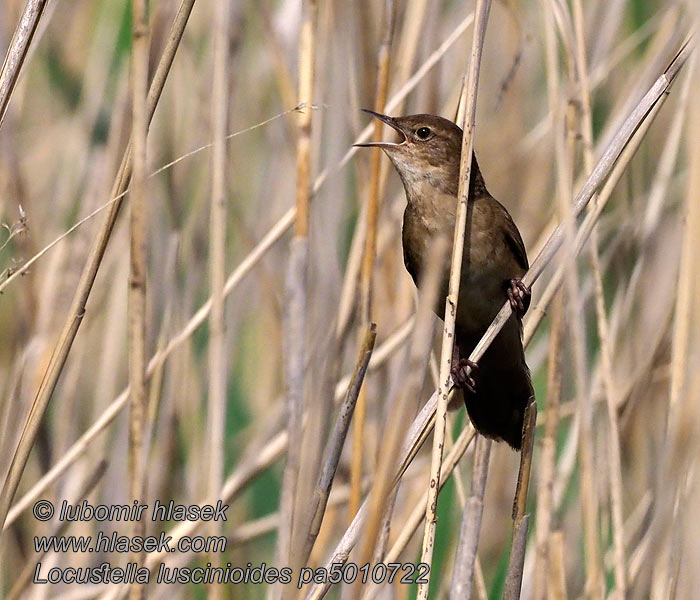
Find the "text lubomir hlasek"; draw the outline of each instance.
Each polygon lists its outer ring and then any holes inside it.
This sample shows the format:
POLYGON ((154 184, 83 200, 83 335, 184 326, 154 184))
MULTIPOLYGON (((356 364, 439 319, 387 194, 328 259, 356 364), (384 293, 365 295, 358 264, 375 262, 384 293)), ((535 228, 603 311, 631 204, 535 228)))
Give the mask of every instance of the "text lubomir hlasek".
MULTIPOLYGON (((64 521, 138 521, 142 519, 144 514, 149 508, 149 504, 141 504, 135 499, 132 504, 98 505, 91 505, 85 500, 78 504, 72 505, 64 500, 61 505, 59 520, 64 521)), ((187 505, 177 504, 172 500, 165 504, 156 499, 152 508, 151 521, 227 521, 226 512, 230 506, 220 500, 214 505, 187 505)))

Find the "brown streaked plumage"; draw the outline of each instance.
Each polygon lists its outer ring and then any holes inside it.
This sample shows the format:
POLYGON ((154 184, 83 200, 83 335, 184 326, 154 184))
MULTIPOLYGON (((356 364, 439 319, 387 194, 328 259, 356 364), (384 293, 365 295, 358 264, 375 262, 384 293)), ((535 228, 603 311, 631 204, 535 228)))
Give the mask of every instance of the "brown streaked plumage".
MULTIPOLYGON (((453 379, 463 390, 467 411, 476 429, 487 437, 503 441, 520 450, 524 412, 534 394, 521 340, 522 327, 521 320, 529 302, 529 292, 519 280, 529 267, 524 243, 509 213, 487 190, 475 156, 472 156, 466 230, 455 331, 455 356, 452 367, 453 379), (465 374, 466 360, 508 297, 515 311, 480 361, 474 379, 465 374)), ((380 147, 391 160, 403 183, 407 198, 402 235, 405 265, 417 285, 420 280, 423 257, 427 257, 430 244, 439 235, 451 240, 454 232, 458 187, 462 130, 449 120, 433 115, 424 114, 393 118, 366 110, 400 133, 400 142, 377 142, 359 145, 380 147)), ((434 311, 444 319, 444 299, 448 292, 449 258, 445 263, 440 300, 434 311)))

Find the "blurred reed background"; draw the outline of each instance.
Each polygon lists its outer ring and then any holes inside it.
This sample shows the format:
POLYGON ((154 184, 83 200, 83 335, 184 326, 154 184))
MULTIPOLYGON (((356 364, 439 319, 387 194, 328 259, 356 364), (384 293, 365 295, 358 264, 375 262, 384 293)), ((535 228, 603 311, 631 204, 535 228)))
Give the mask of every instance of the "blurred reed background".
MULTIPOLYGON (((26 5, 40 6, 38 24, 16 85, 3 74, 0 91, 9 103, 0 127, 0 464, 6 520, 1 543, 0 595, 7 598, 116 598, 130 591, 120 586, 32 585, 33 567, 125 565, 129 555, 34 553, 33 535, 133 533, 125 523, 40 523, 31 514, 35 500, 129 504, 132 490, 145 486, 143 502, 203 503, 221 497, 232 506, 220 531, 202 523, 145 523, 146 533, 226 535, 226 552, 136 557, 144 565, 323 565, 336 548, 360 502, 375 488, 349 560, 419 562, 430 465, 430 441, 416 454, 393 497, 390 488, 405 430, 436 387, 441 329, 434 318, 415 319, 417 295, 401 259, 400 226, 405 200, 400 181, 383 156, 350 148, 370 122, 360 106, 395 114, 434 113, 455 119, 471 47, 473 2, 419 0, 293 1, 154 0, 149 3, 148 72, 168 74, 162 94, 149 104, 131 87, 132 7, 128 0, 4 1, 0 7, 0 48, 6 52, 26 5), (145 343, 127 326, 131 243, 134 215, 129 194, 112 231, 104 224, 128 178, 120 167, 132 130, 132 99, 154 109, 145 163, 134 138, 133 166, 146 228, 145 343), (140 379, 139 345, 149 363, 139 411, 125 389, 140 379), (347 438, 341 434, 357 392, 373 345, 373 352, 347 438), (316 489, 320 477, 333 488, 317 532, 324 494, 316 489), (80 277, 86 263, 99 267, 93 286, 80 277), (88 302, 75 341, 65 324, 81 322, 81 297, 88 302), (93 250, 100 235, 109 240, 103 258, 93 250), (177 48, 169 74, 161 56, 177 48), (60 344, 66 364, 51 359, 60 344)), ((694 598, 699 587, 700 334, 700 62, 689 58, 661 108, 642 124, 599 200, 606 203, 576 263, 573 220, 565 246, 537 280, 525 328, 539 414, 527 510, 531 514, 522 577, 522 598, 694 598), (560 265, 567 267, 561 292, 545 294, 560 265)), ((629 113, 671 62, 699 16, 697 2, 629 0, 494 2, 482 58, 474 144, 488 188, 514 215, 532 261, 629 113)), ((472 598, 515 597, 506 584, 511 542, 511 509, 520 457, 502 443, 492 445, 472 598)), ((429 597, 448 598, 463 509, 469 502, 474 445, 463 408, 449 412, 444 467, 451 467, 439 497, 429 597)), ((297 598, 309 594, 289 586, 191 584, 142 588, 147 598, 297 598)), ((395 583, 376 588, 341 585, 331 587, 327 598, 415 598, 417 586, 395 583)))

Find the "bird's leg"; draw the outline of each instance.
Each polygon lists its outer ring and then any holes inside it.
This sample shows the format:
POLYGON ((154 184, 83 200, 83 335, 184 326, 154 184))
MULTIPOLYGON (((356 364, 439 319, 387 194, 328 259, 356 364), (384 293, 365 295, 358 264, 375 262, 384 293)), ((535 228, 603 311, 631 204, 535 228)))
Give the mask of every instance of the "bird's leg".
POLYGON ((453 347, 453 355, 451 369, 451 377, 456 387, 466 389, 475 395, 476 391, 476 383, 470 372, 466 371, 468 366, 474 374, 478 369, 478 364, 466 358, 460 358, 459 346, 455 343, 453 347))
POLYGON ((509 301, 514 312, 521 318, 524 316, 529 307, 531 298, 531 289, 523 283, 521 279, 517 278, 513 278, 509 282, 507 293, 509 301))

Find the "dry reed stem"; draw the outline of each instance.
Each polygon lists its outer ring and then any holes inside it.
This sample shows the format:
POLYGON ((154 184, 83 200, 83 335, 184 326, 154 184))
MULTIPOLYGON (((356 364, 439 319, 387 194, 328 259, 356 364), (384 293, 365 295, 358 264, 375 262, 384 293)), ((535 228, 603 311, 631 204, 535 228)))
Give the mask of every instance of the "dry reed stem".
MULTIPOLYGON (((438 395, 431 461, 430 478, 426 508, 426 518, 421 556, 421 562, 432 566, 432 561, 435 539, 437 505, 441 467, 444 446, 451 367, 464 243, 466 232, 467 209, 473 150, 473 136, 476 114, 476 104, 482 53, 490 9, 490 0, 478 0, 475 9, 475 22, 471 50, 471 57, 464 87, 467 95, 462 139, 455 228, 452 251, 448 295, 445 301, 444 322, 440 362, 440 389, 438 395)), ((425 583, 419 585, 417 599, 426 600, 428 596, 430 576, 428 573, 425 583)))
MULTIPOLYGON (((147 242, 148 221, 146 204, 147 154, 146 144, 148 129, 147 99, 148 85, 148 59, 150 40, 146 0, 133 0, 132 7, 133 17, 131 71, 132 101, 132 188, 130 202, 130 268, 128 292, 128 328, 129 414, 129 479, 130 499, 145 502, 146 470, 145 438, 147 433, 146 344, 147 242)), ((130 531, 132 536, 145 536, 145 520, 139 519, 131 522, 130 531)), ((143 585, 133 584, 130 591, 130 599, 137 600, 144 597, 143 585)), ((135 552, 130 556, 133 562, 140 564, 144 552, 135 552)))
MULTIPOLYGON (((414 0, 406 5, 401 31, 401 37, 398 46, 395 63, 396 66, 392 84, 393 88, 398 84, 403 84, 408 78, 415 59, 419 43, 425 31, 425 23, 428 4, 428 0, 414 0)), ((395 108, 395 112, 401 113, 403 109, 403 102, 395 108)))
POLYGON ((613 374, 612 359, 612 345, 610 341, 604 301, 603 285, 599 260, 597 250, 597 237, 595 226, 592 230, 589 249, 590 253, 591 269, 594 280, 595 290, 595 304, 601 352, 602 369, 604 382, 609 432, 608 440, 611 513, 613 528, 613 543, 615 550, 615 584, 617 591, 617 597, 621 599, 626 597, 624 545, 622 541, 623 528, 622 503, 622 476, 617 405, 619 397, 613 374))
MULTIPOLYGON (((358 191, 356 195, 360 195, 365 199, 360 199, 360 210, 353 234, 342 283, 336 319, 336 338, 342 344, 345 337, 348 333, 348 329, 355 312, 358 301, 358 295, 359 277, 364 256, 367 204, 367 197, 358 191)), ((393 241, 395 230, 395 224, 393 220, 386 220, 381 226, 377 233, 377 242, 376 255, 381 255, 389 243, 393 241)), ((386 176, 380 179, 382 186, 386 180, 386 176)))
POLYGON ((534 398, 526 408, 524 419, 520 466, 513 508, 513 530, 511 548, 504 586, 503 598, 510 600, 516 600, 520 597, 526 548, 529 519, 529 515, 525 514, 533 455, 537 410, 537 406, 534 398))
POLYGON ((343 278, 338 306, 336 326, 336 338, 340 340, 346 336, 354 314, 357 301, 357 291, 358 281, 363 259, 367 207, 366 202, 362 202, 357 222, 355 227, 343 278))
POLYGON ((634 583, 644 564, 649 562, 647 555, 650 549, 652 538, 652 533, 651 529, 647 529, 636 546, 628 553, 629 557, 627 572, 627 580, 630 584, 634 583))
MULTIPOLYGON (((300 525, 294 509, 296 501, 303 439, 302 423, 304 408, 304 367, 306 347, 309 205, 311 194, 311 144, 312 110, 308 108, 299 114, 298 121, 296 176, 296 205, 295 234, 291 244, 285 284, 284 349, 285 389, 289 439, 287 450, 287 460, 283 475, 280 503, 281 518, 277 541, 276 564, 294 566, 295 531, 300 525)), ((299 39, 299 63, 298 84, 299 102, 313 106, 316 36, 318 7, 316 0, 305 0, 302 4, 302 18, 299 39)), ((278 584, 270 587, 268 598, 290 597, 290 590, 278 584)))
POLYGON ((474 586, 478 600, 488 600, 488 593, 480 560, 477 553, 477 555, 475 559, 474 586))
POLYGON ((358 355, 354 371, 348 382, 346 394, 340 408, 324 454, 325 458, 311 501, 311 512, 310 526, 301 557, 301 565, 306 564, 321 527, 332 485, 360 390, 371 359, 376 338, 376 327, 375 323, 370 323, 358 355))
MULTIPOLYGON (((362 266, 364 250, 367 206, 367 201, 361 201, 360 211, 356 225, 354 229, 353 236, 343 278, 336 319, 336 338, 342 346, 355 310, 358 299, 357 289, 359 285, 359 276, 362 266)), ((378 236, 376 254, 381 255, 388 244, 392 241, 396 230, 394 220, 386 220, 377 233, 378 236)), ((382 185, 387 178, 382 178, 382 185)))
MULTIPOLYGON (((282 99, 283 105, 288 106, 293 105, 297 96, 298 90, 289 66, 285 50, 281 42, 280 37, 273 24, 273 19, 269 5, 265 3, 260 3, 258 7, 260 12, 259 17, 264 28, 265 35, 269 40, 274 62, 275 78, 282 99)), ((289 126, 287 130, 291 139, 295 139, 298 131, 289 126)))
POLYGON ((530 518, 530 514, 524 514, 514 523, 507 575, 504 583, 503 598, 508 600, 512 599, 517 600, 521 597, 521 590, 523 575, 527 542, 527 537, 530 518))
MULTIPOLYGON (((574 141, 572 103, 568 102, 569 114, 565 117, 562 112, 559 97, 560 86, 557 59, 557 51, 552 20, 546 11, 545 37, 547 56, 547 83, 550 106, 554 116, 554 138, 557 178, 557 195, 560 218, 564 226, 563 263, 565 268, 564 277, 573 363, 575 396, 577 401, 580 492, 583 523, 586 580, 585 591, 587 598, 598 598, 602 590, 603 580, 599 565, 598 538, 598 505, 593 453, 592 424, 592 411, 588 400, 585 349, 585 333, 582 320, 582 306, 575 248, 575 222, 571 204, 573 177, 574 141)), ((566 50, 569 85, 575 81, 577 73, 574 52, 573 33, 568 8, 555 0, 549 2, 553 16, 559 27, 560 37, 566 50)))
MULTIPOLYGON (((613 171, 620 173, 631 158, 666 98, 668 90, 693 49, 689 39, 681 48, 673 59, 640 100, 632 111, 623 121, 599 160, 595 168, 586 179, 574 202, 574 213, 577 217, 585 208, 594 193, 613 171)), ((406 462, 415 455, 416 447, 420 445, 433 426, 438 393, 436 391, 428 400, 414 420, 407 434, 402 453, 403 460, 400 474, 405 470, 406 462)), ((344 563, 357 540, 364 520, 365 520, 366 500, 325 564, 326 569, 335 563, 344 563)), ((553 259, 562 243, 562 227, 558 226, 549 238, 523 278, 525 284, 531 286, 553 259)), ((469 357, 472 361, 477 362, 504 325, 511 312, 510 302, 505 303, 469 357)), ((320 584, 311 589, 306 600, 318 600, 329 590, 330 584, 320 584)), ((530 338, 524 337, 524 344, 530 338)))
POLYGON ((545 422, 539 462, 540 467, 538 486, 536 525, 536 557, 534 573, 533 594, 534 600, 544 600, 547 596, 547 574, 549 570, 549 553, 553 503, 553 482, 555 473, 556 453, 556 440, 559 418, 562 373, 561 366, 561 353, 564 319, 563 292, 558 292, 554 298, 551 316, 547 374, 545 422))
MULTIPOLYGON (((646 543, 644 539, 649 532, 648 528, 645 532, 642 528, 649 517, 650 511, 652 505, 651 492, 647 490, 643 495, 625 522, 624 527, 624 542, 626 547, 631 546, 631 540, 640 540, 636 548, 630 550, 627 554, 630 557, 626 565, 626 580, 628 584, 633 583, 638 573, 638 568, 640 553, 644 555, 646 543)), ((606 563, 611 569, 614 565, 614 561, 613 552, 611 549, 605 556, 606 563)))
MULTIPOLYGON (((686 382, 686 374, 689 350, 695 265, 697 260, 697 242, 700 237, 700 213, 693 185, 693 177, 700 173, 700 165, 696 164, 700 155, 700 149, 696 148, 696 138, 689 135, 689 152, 691 157, 691 171, 688 181, 688 187, 683 221, 684 225, 682 252, 680 262, 672 339, 671 373, 669 395, 669 417, 667 426, 670 433, 672 426, 678 426, 675 422, 686 382)), ((692 106, 688 117, 693 133, 697 133, 697 123, 700 119, 696 114, 698 107, 692 106)), ((695 80, 700 82, 700 76, 696 76, 695 80)))
POLYGON ((391 532, 391 526, 394 515, 399 489, 398 485, 391 489, 387 495, 383 512, 381 519, 374 549, 369 560, 370 564, 374 564, 381 562, 382 558, 386 552, 391 532))
MULTIPOLYGON (((366 220, 365 246, 360 276, 361 280, 361 313, 362 319, 365 323, 371 321, 372 277, 376 252, 377 232, 377 226, 380 203, 380 176, 382 152, 380 148, 372 148, 371 153, 370 176, 366 220)), ((384 9, 382 39, 379 46, 377 61, 378 65, 374 108, 376 112, 382 113, 386 107, 389 84, 389 73, 390 57, 393 43, 394 27, 394 5, 393 0, 384 0, 384 9)), ((378 142, 382 140, 383 122, 378 119, 374 119, 373 141, 378 142)))
MULTIPOLYGON (((395 356, 395 352, 407 341, 412 332, 415 325, 415 316, 411 316, 391 334, 372 354, 368 367, 370 372, 378 368, 391 358, 395 356)), ((349 384, 352 374, 341 377, 336 386, 334 395, 336 402, 342 399, 349 384)))
MULTIPOLYGON (((97 236, 82 273, 66 320, 28 415, 18 444, 13 456, 0 497, 0 523, 4 524, 9 508, 20 481, 25 466, 45 412, 64 366, 85 312, 85 307, 104 254, 121 206, 120 201, 113 204, 97 236)), ((147 99, 147 122, 150 123, 161 95, 168 74, 181 39, 195 0, 182 0, 160 60, 153 77, 147 99)), ((111 197, 121 195, 126 188, 131 174, 131 149, 130 144, 125 151, 118 173, 115 179, 111 197)))
POLYGON ((455 560, 450 589, 450 599, 455 600, 462 599, 469 600, 471 594, 475 563, 483 513, 483 500, 486 484, 492 441, 477 434, 475 449, 474 463, 472 469, 471 491, 464 510, 457 547, 455 554, 455 560))
POLYGON ((564 555, 565 549, 563 531, 557 530, 552 533, 549 540, 550 546, 549 550, 550 560, 550 568, 547 573, 549 594, 548 596, 549 600, 565 600, 568 598, 566 590, 566 566, 564 555))
MULTIPOLYGON (((211 108, 211 138, 213 142, 211 157, 211 184, 209 253, 210 291, 212 301, 209 322, 207 431, 208 435, 207 459, 208 463, 207 496, 213 497, 222 487, 224 464, 224 431, 226 420, 227 367, 226 363, 224 298, 227 210, 227 158, 226 135, 228 128, 229 87, 228 81, 229 65, 229 34, 231 1, 220 0, 213 12, 213 74, 211 108)), ((208 528, 210 536, 221 536, 223 531, 222 522, 213 520, 208 528)), ((217 599, 222 597, 221 586, 210 586, 209 597, 217 599)), ((208 560, 217 568, 221 563, 220 553, 210 553, 208 560)))
POLYGON ((673 171, 676 166, 678 154, 688 103, 689 94, 692 77, 688 76, 684 80, 679 97, 679 108, 674 115, 661 155, 656 173, 650 189, 647 205, 638 236, 644 241, 648 241, 658 224, 661 217, 661 212, 668 193, 668 189, 672 179, 673 171))
MULTIPOLYGON (((370 159, 370 174, 366 215, 365 241, 360 273, 360 321, 363 327, 372 320, 372 277, 376 252, 377 238, 377 226, 381 194, 381 160, 382 152, 380 148, 371 148, 370 159)), ((382 36, 378 49, 375 99, 374 108, 376 112, 384 113, 389 87, 390 59, 394 34, 394 0, 384 0, 382 36)), ((353 437, 351 467, 351 494, 349 506, 349 519, 353 518, 360 506, 362 473, 364 459, 366 408, 366 387, 362 387, 357 404, 353 429, 353 437)), ((383 122, 374 118, 374 141, 378 142, 382 140, 383 122)))
POLYGON ((16 29, 10 42, 3 66, 0 72, 0 127, 2 126, 11 98, 16 86, 21 70, 30 48, 31 43, 48 0, 27 0, 24 10, 16 29))
MULTIPOLYGON (((297 215, 295 221, 295 236, 300 237, 308 237, 311 173, 311 140, 312 110, 308 108, 299 113, 298 120, 299 137, 297 141, 297 165, 296 198, 297 215)), ((314 96, 314 79, 316 52, 317 4, 316 0, 304 0, 303 5, 303 14, 299 39, 299 77, 298 102, 308 107, 313 106, 314 96)))
MULTIPOLYGON (((382 562, 387 564, 398 560, 425 517, 425 504, 427 500, 427 489, 417 501, 406 522, 399 532, 393 545, 383 557, 382 562)), ((444 486, 450 476, 457 473, 456 467, 477 433, 469 423, 462 431, 452 447, 448 452, 442 466, 440 485, 444 486)), ((376 597, 383 583, 379 584, 372 582, 362 596, 362 600, 371 600, 376 597)))
MULTIPOLYGON (((294 509, 296 501, 303 439, 302 423, 304 410, 304 365, 306 349, 307 295, 307 276, 309 257, 308 235, 309 225, 309 204, 311 197, 311 138, 312 111, 309 107, 298 116, 295 234, 290 246, 289 261, 285 286, 284 352, 286 401, 289 442, 287 446, 287 462, 284 469, 280 502, 281 521, 277 536, 276 564, 295 566, 294 550, 296 530, 299 526, 299 520, 294 509)), ((316 35, 318 11, 316 0, 307 0, 302 3, 302 19, 299 37, 299 102, 313 107, 316 52, 316 35)), ((269 598, 290 597, 291 592, 278 584, 270 587, 269 598)))
MULTIPOLYGON (((622 475, 619 433, 616 408, 617 396, 616 384, 613 372, 612 349, 606 312, 602 277, 598 252, 597 226, 593 226, 589 243, 589 256, 595 292, 594 296, 604 385, 607 409, 609 433, 608 440, 611 514, 613 543, 615 550, 615 587, 618 600, 622 600, 626 597, 625 564, 623 534, 622 495, 622 475)), ((581 0, 573 0, 573 17, 575 33, 575 58, 577 66, 578 82, 580 87, 581 117, 580 129, 583 143, 584 166, 587 173, 594 167, 593 143, 592 105, 586 56, 583 16, 581 0)), ((595 196, 592 201, 595 206, 595 196)))

